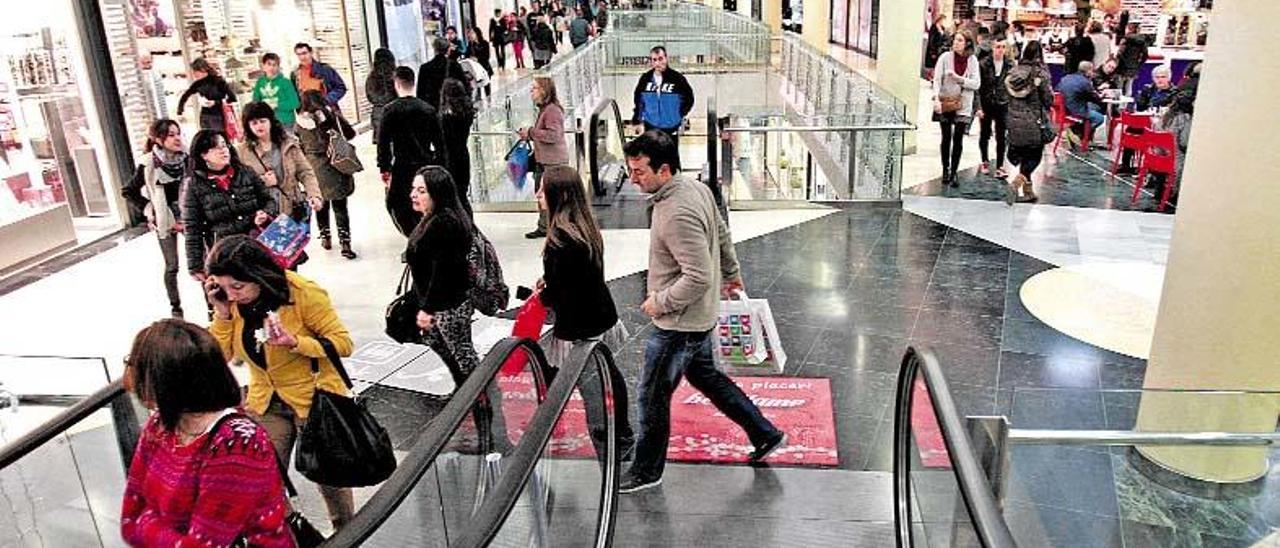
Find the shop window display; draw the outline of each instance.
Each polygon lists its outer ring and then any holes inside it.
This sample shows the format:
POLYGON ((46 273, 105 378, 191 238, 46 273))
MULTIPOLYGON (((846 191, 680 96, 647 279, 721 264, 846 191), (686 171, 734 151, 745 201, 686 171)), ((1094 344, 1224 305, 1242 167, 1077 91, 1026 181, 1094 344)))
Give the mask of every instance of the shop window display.
MULTIPOLYGON (((217 68, 231 86, 241 104, 249 98, 254 83, 261 74, 259 62, 262 53, 273 52, 281 56, 283 69, 287 74, 298 66, 293 46, 300 41, 310 44, 319 60, 333 67, 346 83, 348 91, 338 105, 352 123, 366 119, 371 107, 364 96, 363 84, 371 67, 362 0, 174 0, 174 26, 178 27, 174 39, 155 44, 151 53, 177 51, 182 52, 182 67, 164 71, 166 93, 171 100, 166 106, 171 116, 177 112, 177 96, 191 83, 185 66, 195 59, 203 57, 217 68)), ((180 121, 194 128, 196 119, 180 121)), ((158 0, 132 0, 136 2, 153 2, 158 0)), ((160 19, 164 21, 164 10, 160 9, 160 19)), ((188 105, 184 112, 197 110, 188 105)))
POLYGON ((23 17, 0 18, 0 183, 0 272, 48 251, 95 239, 118 229, 121 224, 116 214, 113 176, 102 154, 102 130, 86 73, 70 0, 29 3, 23 17))

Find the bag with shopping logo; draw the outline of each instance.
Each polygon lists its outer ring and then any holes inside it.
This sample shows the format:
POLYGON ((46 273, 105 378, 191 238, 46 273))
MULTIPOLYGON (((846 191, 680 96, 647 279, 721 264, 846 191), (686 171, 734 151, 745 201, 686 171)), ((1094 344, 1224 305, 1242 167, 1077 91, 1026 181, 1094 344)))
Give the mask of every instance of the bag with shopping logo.
POLYGON ((780 374, 784 370, 786 358, 770 306, 766 299, 750 299, 745 292, 738 291, 731 299, 721 301, 718 322, 714 334, 717 351, 716 355, 722 369, 731 374, 780 374))
POLYGON ((303 256, 310 239, 310 223, 307 217, 299 220, 282 213, 256 236, 257 241, 265 246, 275 262, 283 268, 288 269, 298 263, 303 256))

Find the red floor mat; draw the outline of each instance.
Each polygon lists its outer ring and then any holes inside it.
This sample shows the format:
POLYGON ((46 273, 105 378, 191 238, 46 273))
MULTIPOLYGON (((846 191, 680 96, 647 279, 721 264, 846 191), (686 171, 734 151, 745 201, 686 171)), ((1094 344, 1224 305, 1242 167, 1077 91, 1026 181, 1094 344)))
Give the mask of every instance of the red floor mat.
MULTIPOLYGON (((792 465, 837 466, 838 458, 831 392, 829 380, 822 378, 735 377, 734 381, 755 401, 767 418, 787 434, 787 443, 768 458, 766 462, 792 465)), ((709 400, 683 381, 672 398, 672 428, 668 453, 668 460, 684 462, 745 463, 752 448, 744 432, 716 410, 709 400)), ((558 425, 548 448, 550 455, 560 457, 593 457, 594 450, 587 434, 585 412, 576 392, 558 425)), ((504 413, 512 442, 518 442, 535 408, 531 383, 527 373, 511 377, 501 377, 498 382, 504 395, 504 413)))

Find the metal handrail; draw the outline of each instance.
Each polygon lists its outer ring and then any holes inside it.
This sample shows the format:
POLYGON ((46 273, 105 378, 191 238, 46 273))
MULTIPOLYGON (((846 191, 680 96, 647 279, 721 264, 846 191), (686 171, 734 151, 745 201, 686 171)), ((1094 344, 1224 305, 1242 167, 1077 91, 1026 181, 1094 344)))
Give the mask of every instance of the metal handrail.
MULTIPOLYGON (((591 188, 596 196, 603 196, 605 192, 599 179, 599 156, 598 145, 599 141, 597 132, 601 118, 607 111, 611 111, 619 134, 620 140, 625 147, 626 139, 623 129, 623 122, 619 106, 613 98, 603 98, 593 110, 590 116, 587 129, 588 148, 587 163, 591 188)), ((624 164, 623 170, 627 169, 624 164)))
POLYGON ((899 372, 896 396, 893 463, 894 469, 894 502, 898 547, 913 547, 912 512, 910 473, 911 445, 910 423, 915 380, 919 374, 924 380, 962 496, 981 544, 989 548, 1014 548, 1016 544, 972 448, 961 417, 953 400, 938 360, 932 351, 924 348, 909 347, 904 355, 899 372))
POLYGON ((0 469, 7 467, 67 430, 92 414, 109 405, 119 397, 125 394, 123 379, 119 379, 91 394, 46 422, 0 449, 0 469))
POLYGON ((1008 442, 1026 445, 1074 445, 1129 446, 1137 445, 1168 446, 1202 445, 1215 446, 1262 446, 1280 443, 1280 433, 1182 432, 1151 432, 1108 430, 1059 430, 1037 429, 1010 429, 1006 438, 1008 442))
POLYGON ((889 124, 885 125, 867 125, 859 126, 855 125, 831 126, 774 126, 752 127, 732 127, 722 128, 721 131, 731 133, 757 133, 780 132, 848 132, 879 131, 907 131, 916 129, 915 124, 889 124))
MULTIPOLYGON (((607 346, 598 341, 588 346, 575 347, 566 366, 560 368, 543 402, 532 417, 518 446, 505 461, 502 479, 482 505, 472 521, 474 525, 463 532, 456 545, 464 548, 488 546, 499 533, 526 487, 537 464, 542 458, 553 431, 588 365, 596 367, 605 403, 612 400, 612 384, 609 371, 613 369, 613 357, 607 346)), ((605 413, 606 452, 603 490, 597 515, 596 548, 611 546, 618 490, 618 449, 614 443, 616 416, 612 413, 605 413)))
POLYGON ((429 424, 390 477, 379 488, 352 519, 321 545, 328 547, 347 547, 359 545, 369 538, 395 511, 434 464, 437 457, 452 438, 454 434, 509 357, 521 350, 534 359, 530 367, 533 371, 540 401, 545 394, 545 384, 542 374, 549 365, 539 345, 531 339, 509 337, 497 343, 463 385, 457 388, 444 408, 429 424))

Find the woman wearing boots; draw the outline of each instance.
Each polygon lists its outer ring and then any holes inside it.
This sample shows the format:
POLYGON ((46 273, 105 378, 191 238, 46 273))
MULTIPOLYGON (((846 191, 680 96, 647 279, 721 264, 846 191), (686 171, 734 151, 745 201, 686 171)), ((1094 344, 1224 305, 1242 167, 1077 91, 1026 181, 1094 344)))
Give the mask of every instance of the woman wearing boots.
POLYGON ((358 257, 352 248, 347 198, 354 192, 354 177, 340 172, 329 163, 328 155, 329 131, 339 131, 348 139, 355 137, 354 130, 328 103, 323 94, 315 90, 304 92, 297 119, 298 133, 302 148, 314 171, 323 200, 323 207, 317 210, 315 216, 320 235, 320 242, 323 249, 330 250, 332 246, 330 227, 330 209, 336 218, 338 236, 342 255, 349 260, 358 257))
POLYGON ((314 171, 303 152, 297 138, 287 133, 282 125, 274 115, 272 107, 263 102, 252 102, 245 106, 243 117, 244 141, 237 145, 237 153, 246 167, 253 170, 275 196, 281 212, 292 216, 298 220, 306 219, 305 211, 299 211, 305 203, 309 203, 311 209, 317 211, 323 207, 323 202, 314 171))
POLYGON ((972 42, 966 34, 958 31, 953 38, 951 49, 941 55, 936 65, 932 84, 934 119, 941 125, 941 160, 943 169, 942 184, 954 187, 958 185, 956 175, 963 147, 963 140, 974 112, 974 96, 981 84, 978 59, 972 53, 972 42))
POLYGON ((1050 86, 1050 75, 1043 65, 1041 47, 1039 41, 1030 41, 1024 49, 1019 64, 1010 71, 1004 83, 1009 96, 1008 119, 1009 161, 1018 166, 1018 173, 1010 183, 1009 196, 1011 201, 1015 198, 1022 202, 1033 202, 1037 200, 1031 180, 1032 174, 1040 163, 1046 143, 1052 141, 1054 132, 1049 124, 1049 111, 1053 103, 1053 92, 1050 86))

